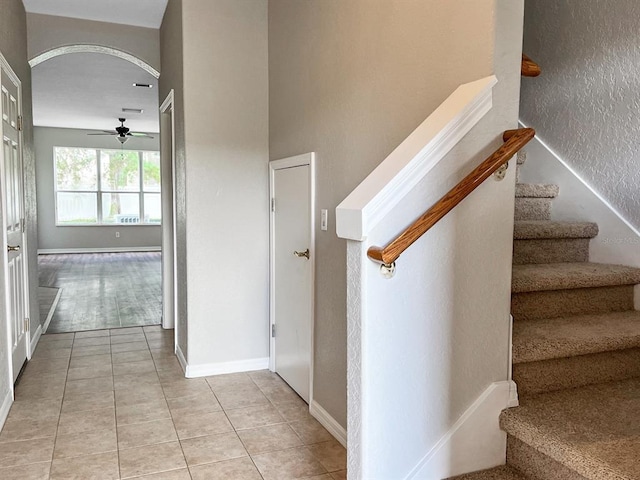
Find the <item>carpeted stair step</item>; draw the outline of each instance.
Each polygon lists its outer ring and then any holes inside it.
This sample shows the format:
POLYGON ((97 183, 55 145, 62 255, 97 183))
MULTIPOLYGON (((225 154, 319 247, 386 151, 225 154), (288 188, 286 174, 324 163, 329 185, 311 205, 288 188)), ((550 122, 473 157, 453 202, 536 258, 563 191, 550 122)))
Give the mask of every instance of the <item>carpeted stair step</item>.
POLYGON ((538 395, 523 399, 520 407, 503 411, 500 417, 501 428, 509 435, 508 460, 510 464, 540 480, 577 480, 581 479, 596 480, 640 480, 640 424, 637 420, 640 416, 640 379, 631 379, 538 395))
POLYGON ((530 320, 554 318, 570 316, 634 310, 634 285, 620 285, 605 287, 581 288, 558 290, 526 292, 512 294, 511 305, 511 312, 515 320, 530 320))
POLYGON ((527 480, 527 478, 511 467, 507 465, 485 470, 454 477, 452 477, 448 480, 527 480))
POLYGON ((513 265, 512 282, 512 293, 559 290, 627 285, 634 285, 640 283, 640 269, 626 266, 585 262, 581 263, 562 263, 531 265, 513 265))
POLYGON ((515 196, 517 198, 554 198, 558 196, 559 192, 559 188, 557 185, 549 184, 534 184, 516 183, 515 196))
POLYGON ((511 435, 507 435, 507 464, 511 466, 523 475, 525 478, 538 480, 542 479, 565 480, 585 480, 585 477, 570 469, 559 462, 533 448, 511 435))
POLYGON ((532 321, 518 321, 514 323, 513 338, 513 377, 518 385, 519 394, 523 396, 562 389, 579 387, 591 384, 640 377, 640 312, 633 311, 595 315, 590 315, 532 321))
POLYGON ((558 195, 559 187, 555 185, 521 184, 516 184, 515 215, 515 220, 549 220, 551 213, 551 205, 552 199, 558 195))
POLYGON ((577 223, 542 221, 515 221, 514 232, 513 263, 517 265, 528 264, 571 262, 587 262, 589 257, 589 241, 598 234, 598 226, 594 223, 577 223))
POLYGON ((549 220, 551 215, 551 206, 552 198, 515 198, 515 208, 514 217, 516 221, 531 220, 549 220))
POLYGON ((531 321, 518 321, 513 324, 513 360, 515 364, 591 354, 634 348, 640 348, 640 310, 593 315, 588 315, 531 321))
POLYGON ((544 221, 519 221, 514 223, 514 240, 521 240, 546 239, 573 239, 577 238, 584 239, 590 239, 596 237, 598 233, 598 225, 594 223, 582 222, 566 222, 544 221))
POLYGON ((640 269, 622 266, 582 262, 527 265, 514 265, 512 271, 512 297, 511 312, 516 320, 529 320, 630 310, 634 310, 634 285, 640 281, 640 269))

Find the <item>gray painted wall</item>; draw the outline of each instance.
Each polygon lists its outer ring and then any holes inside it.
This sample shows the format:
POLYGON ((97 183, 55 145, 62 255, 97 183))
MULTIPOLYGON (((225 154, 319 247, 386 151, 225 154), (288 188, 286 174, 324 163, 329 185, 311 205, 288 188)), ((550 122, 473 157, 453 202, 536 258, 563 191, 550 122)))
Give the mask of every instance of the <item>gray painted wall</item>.
MULTIPOLYGON (((182 14, 182 0, 169 0, 160 30, 160 47, 162 58, 162 73, 158 83, 161 104, 173 88, 174 92, 175 151, 176 217, 176 270, 177 315, 178 345, 184 355, 188 358, 187 336, 188 332, 187 301, 187 294, 186 207, 186 150, 185 139, 183 41, 182 14)), ((167 166, 168 159, 163 159, 163 167, 167 166)))
POLYGON ((27 15, 29 46, 28 44, 29 59, 56 47, 78 44, 86 44, 106 46, 118 49, 131 54, 145 61, 157 70, 160 71, 159 30, 155 29, 56 16, 30 13, 27 15))
MULTIPOLYGON (((31 101, 31 72, 27 60, 27 44, 26 15, 22 2, 18 0, 0 0, 0 50, 22 82, 23 110, 24 121, 23 146, 25 201, 25 217, 28 247, 27 256, 29 264, 29 285, 30 291, 29 306, 31 314, 30 332, 35 332, 40 320, 37 293, 38 280, 37 271, 37 213, 35 175, 35 164, 33 150, 33 129, 31 101)), ((4 399, 11 383, 5 364, 1 361, 0 372, 0 402, 4 399)), ((6 343, 6 328, 0 328, 0 350, 4 351, 6 343)), ((0 309, 0 325, 6 325, 4 309, 0 309)), ((0 270, 0 282, 4 283, 3 272, 0 270)), ((0 224, 5 224, 1 218, 0 224)))
POLYGON ((595 1, 573 0, 526 0, 524 51, 541 65, 543 73, 539 78, 523 79, 521 102, 521 118, 527 125, 535 128, 539 138, 545 142, 624 217, 636 228, 640 228, 640 137, 638 133, 640 126, 640 90, 637 85, 640 74, 640 50, 638 46, 638 33, 640 29, 640 3, 636 0, 605 0, 595 1))
POLYGON ((186 158, 186 185, 189 330, 189 364, 197 366, 264 358, 269 354, 268 299, 269 211, 268 188, 268 73, 267 0, 187 0, 183 4, 184 99, 186 158))
POLYGON ((316 252, 315 361, 314 399, 341 424, 346 427, 346 243, 335 235, 335 207, 460 84, 492 74, 494 2, 465 0, 446 6, 438 0, 308 0, 269 0, 270 156, 272 160, 310 151, 317 151, 317 208, 329 210, 329 230, 323 233, 317 225, 316 252))
MULTIPOLYGON (((97 226, 93 227, 75 226, 58 227, 55 223, 55 206, 53 152, 55 146, 119 149, 120 145, 115 138, 108 136, 88 136, 89 131, 70 129, 35 127, 34 132, 38 201, 38 239, 39 249, 110 248, 151 247, 161 247, 161 226, 97 226), (119 238, 114 237, 116 232, 120 234, 119 238)), ((125 145, 126 150, 159 150, 159 141, 157 135, 155 139, 137 138, 130 138, 125 145)))

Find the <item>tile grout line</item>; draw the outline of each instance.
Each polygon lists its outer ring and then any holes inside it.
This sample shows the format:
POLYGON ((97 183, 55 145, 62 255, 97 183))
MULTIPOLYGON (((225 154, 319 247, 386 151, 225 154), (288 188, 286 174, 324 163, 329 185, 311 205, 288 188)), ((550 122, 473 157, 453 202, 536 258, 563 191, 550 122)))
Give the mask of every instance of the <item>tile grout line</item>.
POLYGON ((175 431, 178 444, 180 447, 187 471, 189 477, 193 480, 191 473, 182 444, 182 442, 179 436, 177 427, 176 427, 174 418, 168 403, 164 389, 164 388, 160 379, 158 368, 156 361, 151 351, 147 335, 143 328, 142 328, 149 351, 154 365, 155 371, 159 381, 165 403, 175 431))
POLYGON ((52 453, 51 464, 49 472, 49 479, 51 479, 53 470, 53 466, 58 437, 58 433, 62 416, 62 412, 66 393, 67 383, 69 374, 71 359, 73 352, 73 347, 75 343, 75 333, 73 333, 73 336, 71 348, 69 355, 69 359, 67 363, 67 367, 65 376, 63 392, 62 398, 60 404, 60 410, 58 418, 58 422, 56 426, 56 432, 54 438, 54 443, 52 453))

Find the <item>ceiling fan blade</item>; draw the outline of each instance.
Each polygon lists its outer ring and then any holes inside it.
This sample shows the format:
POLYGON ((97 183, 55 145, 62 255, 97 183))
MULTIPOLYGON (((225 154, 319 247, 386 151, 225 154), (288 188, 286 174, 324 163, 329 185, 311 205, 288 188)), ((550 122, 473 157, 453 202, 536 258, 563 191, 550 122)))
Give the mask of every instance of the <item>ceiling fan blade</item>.
POLYGON ((130 136, 142 138, 149 138, 153 139, 154 137, 146 133, 140 132, 130 132, 126 135, 130 136))
POLYGON ((104 132, 106 133, 89 133, 86 135, 96 135, 100 136, 104 135, 105 136, 110 135, 108 136, 119 135, 115 132, 111 133, 104 132))

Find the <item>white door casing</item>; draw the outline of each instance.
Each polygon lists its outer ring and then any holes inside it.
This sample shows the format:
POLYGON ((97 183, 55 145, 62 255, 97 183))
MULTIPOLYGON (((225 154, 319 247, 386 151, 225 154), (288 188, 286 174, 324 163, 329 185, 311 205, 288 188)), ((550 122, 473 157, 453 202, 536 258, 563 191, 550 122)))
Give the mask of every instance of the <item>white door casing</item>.
POLYGON ((162 194, 162 289, 163 307, 162 326, 166 329, 174 328, 174 344, 178 345, 178 329, 176 324, 179 320, 177 313, 177 303, 176 230, 175 221, 176 217, 175 194, 175 129, 174 106, 174 91, 171 90, 160 107, 160 122, 162 194))
POLYGON ((270 280, 270 311, 271 331, 270 368, 282 377, 306 402, 310 403, 313 397, 313 351, 315 242, 314 233, 314 154, 310 153, 281 160, 270 162, 271 221, 270 280))
POLYGON ((2 122, 2 151, 0 156, 1 194, 3 229, 2 251, 5 277, 5 300, 13 376, 14 383, 29 354, 30 344, 28 318, 28 278, 24 216, 24 190, 22 156, 21 111, 21 88, 20 81, 4 59, 0 57, 1 71, 0 75, 2 122))

